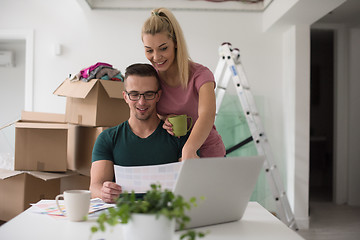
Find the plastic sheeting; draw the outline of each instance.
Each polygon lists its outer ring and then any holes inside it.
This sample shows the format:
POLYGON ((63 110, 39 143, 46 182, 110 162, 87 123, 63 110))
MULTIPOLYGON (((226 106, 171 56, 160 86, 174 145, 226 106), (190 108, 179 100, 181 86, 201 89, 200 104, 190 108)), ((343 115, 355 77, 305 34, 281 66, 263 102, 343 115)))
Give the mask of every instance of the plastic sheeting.
MULTIPOLYGON (((215 122, 215 125, 224 142, 226 149, 230 148, 241 142, 251 136, 249 128, 238 98, 235 94, 225 94, 215 122)), ((272 212, 276 212, 276 206, 264 171, 261 171, 251 197, 249 201, 255 201, 259 203, 268 210, 272 212)), ((257 151, 254 142, 252 141, 231 152, 226 156, 250 156, 257 155, 257 151)))
POLYGON ((14 159, 15 139, 15 125, 11 125, 5 128, 1 129, 0 130, 0 168, 9 170, 13 170, 14 168, 14 159))

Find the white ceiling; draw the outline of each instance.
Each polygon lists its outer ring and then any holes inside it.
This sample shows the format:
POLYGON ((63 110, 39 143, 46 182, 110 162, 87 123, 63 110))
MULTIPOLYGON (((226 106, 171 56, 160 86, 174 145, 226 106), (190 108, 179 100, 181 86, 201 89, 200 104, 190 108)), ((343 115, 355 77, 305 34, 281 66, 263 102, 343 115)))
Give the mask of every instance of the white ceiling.
MULTIPOLYGON (((247 0, 227 1, 219 3, 218 0, 144 0, 76 0, 92 10, 118 10, 141 9, 152 9, 159 6, 163 6, 171 9, 182 10, 199 10, 222 11, 262 11, 268 7, 274 0, 247 0)), ((319 20, 317 23, 344 24, 353 27, 360 27, 360 0, 347 0, 343 4, 319 20)))
POLYGON ((336 9, 331 12, 319 20, 317 23, 341 24, 344 24, 353 27, 360 27, 360 0, 348 0, 345 2, 336 9))
POLYGON ((231 1, 221 0, 78 0, 89 7, 93 10, 131 10, 135 9, 137 10, 152 9, 156 8, 160 6, 168 8, 174 10, 190 10, 194 11, 198 10, 221 11, 262 11, 274 0, 235 0, 231 1))

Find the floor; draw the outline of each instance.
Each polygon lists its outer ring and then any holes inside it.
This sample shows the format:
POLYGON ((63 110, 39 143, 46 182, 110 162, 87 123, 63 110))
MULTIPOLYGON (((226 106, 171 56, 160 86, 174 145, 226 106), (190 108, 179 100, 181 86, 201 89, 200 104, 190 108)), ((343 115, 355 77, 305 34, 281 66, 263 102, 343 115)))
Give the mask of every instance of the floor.
POLYGON ((298 232, 301 236, 307 240, 360 240, 360 207, 352 207, 345 205, 337 205, 329 201, 324 201, 318 200, 316 201, 310 201, 310 228, 307 230, 299 230, 298 232))

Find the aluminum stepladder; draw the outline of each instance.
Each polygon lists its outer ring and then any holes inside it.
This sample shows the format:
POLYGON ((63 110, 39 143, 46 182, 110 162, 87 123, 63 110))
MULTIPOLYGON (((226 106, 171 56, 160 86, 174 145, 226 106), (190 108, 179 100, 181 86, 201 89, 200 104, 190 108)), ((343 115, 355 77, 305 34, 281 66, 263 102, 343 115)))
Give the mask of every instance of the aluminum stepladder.
MULTIPOLYGON (((278 169, 273 159, 270 146, 262 125, 261 120, 255 105, 254 99, 247 81, 246 76, 240 61, 240 54, 237 48, 232 49, 231 44, 229 43, 223 43, 219 49, 220 58, 214 74, 216 82, 215 94, 216 96, 216 116, 217 116, 223 99, 230 80, 231 79, 233 83, 248 125, 252 136, 245 140, 241 143, 236 145, 231 149, 236 149, 245 144, 253 140, 255 144, 258 154, 265 156, 264 170, 272 192, 276 205, 278 211, 278 215, 281 221, 294 230, 298 230, 298 228, 285 191, 283 185, 278 169)), ((226 153, 230 153, 228 149, 226 153)))

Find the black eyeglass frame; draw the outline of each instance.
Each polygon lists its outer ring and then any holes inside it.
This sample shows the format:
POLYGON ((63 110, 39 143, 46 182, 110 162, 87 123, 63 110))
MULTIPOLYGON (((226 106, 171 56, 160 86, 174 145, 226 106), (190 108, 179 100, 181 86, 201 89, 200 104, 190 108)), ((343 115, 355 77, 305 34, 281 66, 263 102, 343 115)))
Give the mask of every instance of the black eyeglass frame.
POLYGON ((129 92, 125 91, 125 92, 128 96, 131 101, 136 101, 140 100, 141 96, 143 96, 145 100, 151 100, 155 99, 156 95, 158 94, 159 90, 155 91, 147 91, 143 93, 135 92, 129 92), (145 95, 148 94, 154 94, 153 97, 150 98, 145 95), (138 96, 134 97, 136 96, 131 96, 131 94, 135 94, 138 96))

